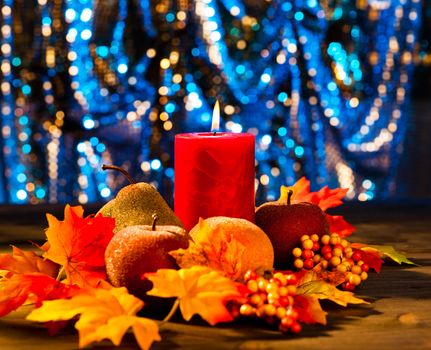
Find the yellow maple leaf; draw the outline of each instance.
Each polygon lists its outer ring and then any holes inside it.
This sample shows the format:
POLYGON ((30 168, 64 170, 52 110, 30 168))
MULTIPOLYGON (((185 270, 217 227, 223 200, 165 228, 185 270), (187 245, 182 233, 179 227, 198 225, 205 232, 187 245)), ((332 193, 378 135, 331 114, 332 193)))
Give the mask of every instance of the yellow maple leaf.
POLYGON ((176 270, 170 269, 160 269, 154 273, 149 273, 145 275, 153 284, 153 289, 146 293, 150 295, 165 298, 177 297, 177 300, 174 307, 179 306, 184 319, 189 322, 193 315, 198 314, 211 325, 221 322, 227 322, 232 321, 232 317, 225 305, 225 301, 241 296, 236 283, 230 279, 222 275, 222 273, 203 266, 193 266, 192 268, 176 270))
POLYGON ((297 286, 297 295, 305 295, 317 297, 319 299, 328 299, 342 306, 347 306, 347 304, 369 304, 365 300, 355 297, 352 292, 339 290, 336 286, 341 281, 336 281, 322 273, 320 269, 315 270, 317 271, 312 270, 308 271, 299 278, 297 286))
POLYGON ((392 246, 384 245, 371 245, 367 246, 364 246, 359 249, 361 249, 365 251, 378 252, 382 258, 388 258, 395 262, 399 264, 405 264, 416 265, 415 263, 411 261, 404 255, 396 251, 392 246))
POLYGON ((151 344, 155 341, 160 341, 157 323, 153 320, 136 316, 136 313, 145 305, 142 301, 128 293, 126 288, 99 289, 87 289, 83 292, 69 299, 45 301, 41 307, 31 312, 27 317, 28 320, 42 322, 69 320, 79 315, 81 316, 75 326, 79 333, 79 348, 84 347, 91 343, 100 341, 104 339, 110 339, 117 347, 120 343, 124 335, 130 327, 132 328, 140 348, 145 350, 150 348, 151 344))
POLYGON ((174 257, 178 265, 182 268, 189 268, 193 266, 206 266, 216 270, 223 271, 226 276, 234 280, 242 279, 242 257, 246 247, 233 237, 232 233, 224 231, 222 227, 213 229, 202 219, 199 220, 199 229, 193 240, 189 242, 188 249, 179 249, 168 253, 174 257))
POLYGON ((348 291, 342 291, 336 288, 336 286, 330 284, 322 280, 315 280, 304 283, 297 288, 297 294, 304 295, 308 295, 316 297, 319 299, 327 299, 332 301, 342 306, 347 306, 347 304, 369 304, 365 300, 355 297, 353 293, 348 291))

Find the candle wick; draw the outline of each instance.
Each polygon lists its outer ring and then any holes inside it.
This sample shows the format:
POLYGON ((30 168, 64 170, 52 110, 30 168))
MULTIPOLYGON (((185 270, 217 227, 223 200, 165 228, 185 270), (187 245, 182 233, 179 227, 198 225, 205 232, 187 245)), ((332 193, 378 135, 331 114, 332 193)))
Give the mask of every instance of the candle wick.
POLYGON ((216 136, 217 131, 214 131, 213 134, 213 136, 216 136))

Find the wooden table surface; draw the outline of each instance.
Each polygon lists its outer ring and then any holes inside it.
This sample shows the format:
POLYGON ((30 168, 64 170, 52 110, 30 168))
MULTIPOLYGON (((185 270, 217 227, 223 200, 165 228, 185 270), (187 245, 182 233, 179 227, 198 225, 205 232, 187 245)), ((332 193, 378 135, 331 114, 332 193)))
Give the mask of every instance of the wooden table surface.
MULTIPOLYGON (((417 203, 411 205, 375 204, 359 206, 351 205, 346 207, 342 213, 358 228, 351 240, 373 244, 388 244, 405 253, 420 266, 399 266, 384 264, 380 274, 370 274, 370 277, 356 293, 366 298, 372 304, 345 308, 324 304, 325 311, 329 311, 328 326, 305 326, 299 335, 282 335, 275 331, 265 327, 252 324, 234 324, 212 327, 196 321, 191 324, 177 322, 165 324, 161 330, 162 342, 154 345, 152 349, 290 349, 312 350, 335 349, 351 350, 356 349, 366 350, 377 349, 431 349, 431 206, 417 203)), ((27 350, 31 349, 58 350, 78 349, 78 334, 72 329, 66 329, 56 336, 50 337, 43 326, 25 321, 25 311, 19 311, 0 319, 0 350, 27 350)), ((0 242, 2 251, 7 250, 7 243, 12 241, 17 242, 27 239, 42 239, 44 223, 41 211, 58 212, 58 207, 38 209, 0 207, 0 242)), ((127 334, 120 349, 136 349, 137 345, 132 334, 127 334)), ((93 346, 96 349, 111 349, 115 348, 108 340, 93 346)))

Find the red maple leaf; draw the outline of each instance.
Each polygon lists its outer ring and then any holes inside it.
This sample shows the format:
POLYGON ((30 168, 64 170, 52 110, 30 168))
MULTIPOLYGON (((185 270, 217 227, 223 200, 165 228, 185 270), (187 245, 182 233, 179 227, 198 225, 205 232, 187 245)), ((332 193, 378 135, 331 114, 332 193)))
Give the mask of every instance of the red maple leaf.
POLYGON ((361 247, 366 247, 366 245, 358 244, 359 243, 355 243, 351 245, 356 247, 357 248, 353 248, 353 252, 357 252, 361 255, 361 260, 377 273, 379 273, 381 269, 381 265, 382 265, 384 261, 380 258, 380 255, 378 251, 372 251, 360 249, 357 249, 361 247))
POLYGON ((45 252, 43 256, 62 266, 67 276, 67 281, 71 284, 76 284, 80 286, 96 285, 101 280, 106 279, 104 254, 107 246, 113 236, 113 230, 115 226, 115 220, 101 215, 93 216, 83 217, 83 209, 81 206, 73 207, 66 205, 64 212, 65 217, 63 222, 58 220, 53 216, 47 213, 47 217, 49 228, 46 230, 47 242, 42 248, 45 252))
POLYGON ((355 230, 355 227, 347 222, 342 216, 340 216, 325 214, 326 215, 326 219, 329 225, 331 234, 332 233, 336 233, 341 237, 347 237, 351 235, 355 230))
MULTIPOLYGON (((344 203, 342 201, 348 191, 348 189, 339 188, 331 189, 327 186, 324 187, 317 192, 310 192, 310 181, 303 177, 290 187, 281 186, 281 190, 280 201, 285 202, 287 198, 287 194, 290 189, 294 192, 291 198, 291 203, 307 202, 312 203, 320 207, 323 212, 330 208, 336 207, 344 203)), ((356 229, 344 220, 342 216, 334 216, 326 213, 326 218, 330 227, 330 233, 336 233, 343 237, 347 237, 356 229)))
POLYGON ((23 274, 14 274, 9 278, 2 278, 0 286, 0 318, 15 310, 28 301, 34 302, 36 307, 40 306, 44 300, 50 300, 68 298, 75 294, 80 288, 76 286, 64 284, 45 274, 41 273, 27 273, 23 274))

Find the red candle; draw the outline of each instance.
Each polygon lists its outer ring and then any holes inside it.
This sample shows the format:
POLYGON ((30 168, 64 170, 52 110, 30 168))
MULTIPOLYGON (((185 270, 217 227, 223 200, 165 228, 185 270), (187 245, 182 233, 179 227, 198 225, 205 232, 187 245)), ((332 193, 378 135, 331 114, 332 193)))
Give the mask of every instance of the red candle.
POLYGON ((205 218, 216 216, 226 216, 246 219, 253 222, 255 210, 255 193, 254 189, 255 171, 255 146, 254 135, 245 133, 210 132, 212 133, 192 133, 175 135, 175 180, 174 203, 175 212, 184 224, 186 229, 190 230, 198 221, 200 217, 205 218))

